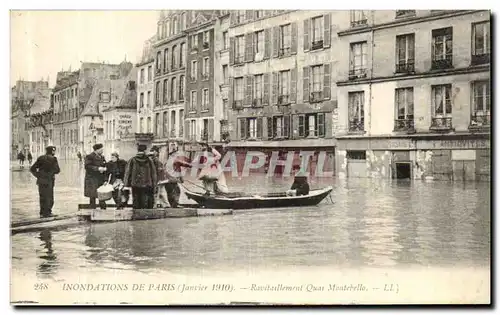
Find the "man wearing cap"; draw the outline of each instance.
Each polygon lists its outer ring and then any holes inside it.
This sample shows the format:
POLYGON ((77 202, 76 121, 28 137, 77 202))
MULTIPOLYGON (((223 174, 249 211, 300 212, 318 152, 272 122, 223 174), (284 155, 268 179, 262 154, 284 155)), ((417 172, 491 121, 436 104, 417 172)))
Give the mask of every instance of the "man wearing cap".
MULTIPOLYGON (((106 163, 105 159, 103 155, 103 144, 96 144, 92 147, 94 151, 86 156, 84 165, 86 171, 84 183, 84 196, 90 198, 90 205, 92 209, 96 209, 96 200, 98 196, 97 190, 105 181, 106 163)), ((102 209, 106 209, 106 205, 105 201, 99 200, 99 207, 102 209)))
POLYGON ((157 172, 156 167, 152 159, 147 156, 146 153, 147 146, 140 144, 138 147, 138 153, 128 161, 126 168, 124 180, 125 186, 132 188, 133 204, 133 209, 152 209, 154 205, 154 190, 157 184, 157 172))
POLYGON ((118 210, 123 208, 127 204, 128 198, 128 191, 123 190, 124 186, 124 182, 123 181, 125 173, 127 162, 124 160, 119 158, 119 154, 116 152, 111 153, 111 161, 108 161, 106 165, 106 178, 110 176, 110 184, 112 184, 114 189, 113 192, 113 200, 114 200, 118 210))
POLYGON ((53 193, 55 181, 55 175, 60 173, 60 170, 57 159, 54 155, 56 150, 55 146, 48 146, 46 149, 46 154, 39 157, 29 170, 37 179, 37 183, 39 192, 40 212, 40 218, 53 217, 56 215, 52 215, 52 209, 54 202, 54 193, 53 193))
POLYGON ((165 169, 163 163, 159 159, 159 149, 157 146, 153 146, 148 154, 154 163, 156 168, 158 184, 157 185, 154 198, 156 207, 162 208, 166 206, 167 200, 166 202, 166 197, 167 193, 165 189, 165 169))

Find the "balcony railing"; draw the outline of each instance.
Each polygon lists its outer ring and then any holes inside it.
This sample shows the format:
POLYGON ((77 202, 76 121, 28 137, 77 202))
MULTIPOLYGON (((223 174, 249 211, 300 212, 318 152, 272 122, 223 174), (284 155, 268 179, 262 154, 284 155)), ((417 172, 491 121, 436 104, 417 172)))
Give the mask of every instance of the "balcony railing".
POLYGON ((490 63, 490 54, 488 53, 486 54, 482 54, 472 55, 471 58, 471 64, 473 65, 477 65, 486 64, 490 63))
POLYGON ((360 68, 358 69, 350 69, 349 72, 349 80, 359 79, 362 78, 366 78, 367 74, 366 72, 367 72, 366 68, 360 68))
POLYGON ((234 59, 235 64, 240 64, 244 63, 244 55, 237 55, 239 56, 235 56, 234 59))
POLYGON ((281 105, 290 104, 290 99, 289 95, 279 95, 278 98, 278 104, 281 105))
POLYGON ((396 73, 411 73, 415 72, 415 67, 414 60, 412 59, 410 59, 404 62, 400 62, 397 64, 396 65, 396 73))
POLYGON ((447 131, 453 129, 452 122, 452 117, 434 117, 431 119, 431 123, 430 130, 441 131, 447 131))
POLYGON ((414 131, 414 119, 412 118, 409 118, 405 119, 396 119, 395 122, 394 127, 394 131, 405 131, 409 132, 414 131))
POLYGON ((317 91, 315 92, 311 92, 310 95, 310 103, 319 102, 323 100, 322 92, 321 91, 317 91))
POLYGON ((489 129, 491 126, 491 117, 490 113, 473 113, 471 117, 471 122, 469 126, 469 130, 478 130, 489 129))
POLYGON ((209 78, 209 74, 203 74, 202 76, 202 80, 208 80, 209 78))
POLYGON ((156 68, 155 71, 155 75, 157 76, 161 75, 161 68, 156 68))
POLYGON ((396 18, 404 17, 408 17, 415 16, 416 12, 416 10, 396 10, 396 18))
POLYGON ((252 107, 258 107, 262 106, 262 98, 256 98, 254 99, 253 99, 252 103, 252 107))
POLYGON ((203 45, 203 49, 208 49, 209 47, 209 42, 204 42, 203 45))
POLYGON ((353 28, 357 27, 366 26, 367 24, 367 19, 365 18, 366 19, 355 20, 351 21, 351 27, 353 28))
POLYGON ((287 56, 291 54, 291 47, 281 47, 283 48, 279 48, 278 55, 278 56, 282 57, 280 56, 287 56))
POLYGON ((453 64, 451 55, 447 55, 445 59, 433 59, 432 62, 432 68, 433 70, 444 69, 448 69, 453 67, 453 64))
POLYGON ((358 117, 357 119, 353 119, 349 121, 349 132, 360 132, 364 131, 364 118, 359 119, 358 117))
POLYGON ((233 103, 233 109, 241 109, 243 106, 243 101, 241 100, 234 100, 233 103))
POLYGON ((312 44, 312 50, 319 49, 323 48, 323 40, 319 40, 317 41, 313 41, 312 44))

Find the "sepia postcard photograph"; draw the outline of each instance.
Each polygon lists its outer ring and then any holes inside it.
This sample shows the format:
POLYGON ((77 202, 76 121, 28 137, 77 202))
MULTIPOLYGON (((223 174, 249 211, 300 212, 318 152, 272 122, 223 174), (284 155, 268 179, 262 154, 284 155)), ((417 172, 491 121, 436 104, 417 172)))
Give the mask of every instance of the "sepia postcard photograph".
POLYGON ((9 122, 10 238, 10 302, 11 306, 58 305, 214 305, 362 305, 491 304, 492 205, 491 86, 492 23, 490 9, 392 9, 292 10, 288 9, 166 9, 142 10, 10 10, 9 122))

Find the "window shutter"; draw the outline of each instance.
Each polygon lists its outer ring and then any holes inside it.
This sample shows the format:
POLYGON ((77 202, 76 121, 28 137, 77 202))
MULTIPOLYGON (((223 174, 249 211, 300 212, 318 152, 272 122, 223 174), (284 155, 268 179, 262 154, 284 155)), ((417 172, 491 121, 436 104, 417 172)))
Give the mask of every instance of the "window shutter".
POLYGON ((304 22, 303 32, 304 32, 303 38, 304 42, 304 51, 306 51, 310 50, 310 21, 309 19, 305 19, 304 22))
POLYGON ((245 94, 245 105, 252 105, 253 102, 252 97, 252 77, 253 76, 249 75, 244 79, 246 79, 245 94))
POLYGON ((263 80, 264 78, 263 101, 263 105, 269 105, 270 103, 270 73, 266 73, 265 72, 263 80))
POLYGON ((208 132, 208 141, 212 142, 214 138, 214 119, 209 119, 208 132))
POLYGON ((234 84, 234 80, 231 76, 229 79, 229 85, 228 98, 229 106, 234 109, 234 91, 235 93, 234 84))
POLYGON ((308 67, 303 67, 303 101, 305 102, 309 102, 309 72, 310 68, 308 67))
POLYGON ((187 139, 192 136, 190 133, 189 124, 189 120, 185 120, 184 125, 184 134, 186 135, 186 139, 187 139))
POLYGON ((331 98, 331 68, 330 64, 324 64, 324 77, 323 84, 324 82, 323 93, 323 98, 328 100, 329 99, 331 98))
POLYGON ((249 62, 253 61, 254 57, 253 51, 254 53, 253 44, 253 39, 252 35, 254 35, 254 33, 249 33, 245 35, 245 62, 249 62))
POLYGON ((262 117, 258 117, 257 120, 257 139, 262 139, 263 129, 263 119, 262 117))
POLYGON ((324 137, 325 135, 325 114, 323 113, 318 113, 316 117, 317 118, 316 125, 316 135, 319 137, 324 137))
POLYGON ((329 48, 331 45, 331 27, 330 22, 331 18, 330 13, 324 15, 324 32, 323 47, 325 48, 329 48))
POLYGON ((264 34, 265 40, 264 55, 264 59, 269 59, 271 54, 271 29, 269 28, 267 29, 265 29, 264 34))
POLYGON ((298 118, 299 118, 298 127, 299 137, 304 137, 305 135, 305 117, 304 115, 299 115, 298 118))
POLYGON ((274 138, 273 129, 273 118, 271 117, 267 117, 267 138, 270 140, 274 138))
POLYGON ((278 58, 279 44, 279 26, 275 26, 274 28, 273 26, 273 34, 272 38, 273 44, 273 50, 272 57, 276 58, 277 56, 278 58))
POLYGON ((235 61, 235 38, 233 37, 230 38, 229 61, 230 65, 234 65, 235 61))
POLYGON ((288 139, 290 136, 290 117, 289 115, 285 115, 283 118, 283 136, 288 139))
POLYGON ((298 30, 297 23, 295 22, 291 24, 291 54, 296 54, 297 52, 297 46, 298 46, 297 42, 298 30))
POLYGON ((297 68, 294 68, 290 70, 290 88, 290 99, 291 103, 295 103, 297 99, 297 68))
POLYGON ((248 22, 252 21, 254 18, 254 10, 246 10, 245 15, 245 21, 248 22))
POLYGON ((241 118, 239 119, 240 129, 240 139, 242 140, 246 139, 247 135, 246 130, 246 120, 245 118, 241 118))
POLYGON ((272 99, 271 104, 275 104, 274 105, 278 103, 278 74, 277 72, 273 72, 272 75, 273 76, 272 81, 272 99))

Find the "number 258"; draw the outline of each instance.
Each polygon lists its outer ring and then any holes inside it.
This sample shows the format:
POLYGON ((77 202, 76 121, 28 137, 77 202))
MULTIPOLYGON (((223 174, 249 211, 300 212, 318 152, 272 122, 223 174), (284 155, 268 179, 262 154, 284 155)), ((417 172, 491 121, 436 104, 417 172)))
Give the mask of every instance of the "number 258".
POLYGON ((34 290, 39 291, 48 289, 48 285, 45 283, 37 283, 35 284, 34 285, 34 290))

